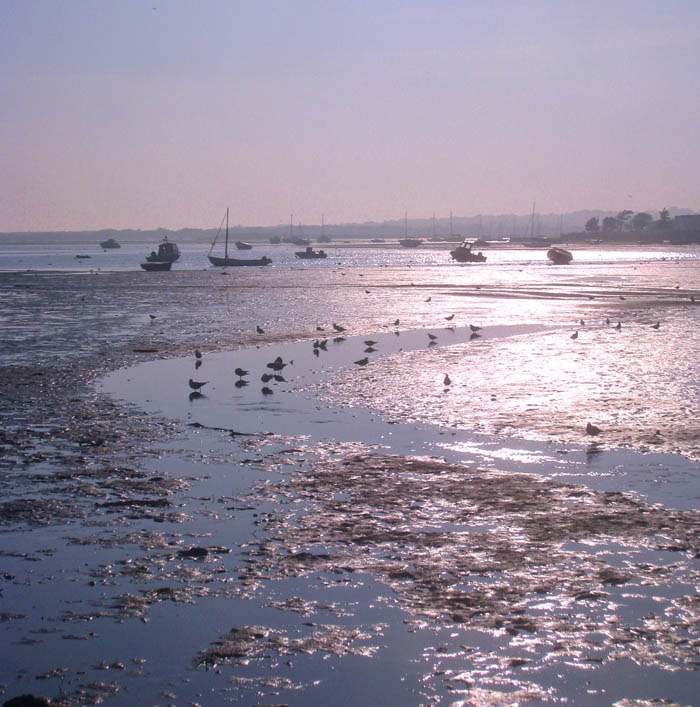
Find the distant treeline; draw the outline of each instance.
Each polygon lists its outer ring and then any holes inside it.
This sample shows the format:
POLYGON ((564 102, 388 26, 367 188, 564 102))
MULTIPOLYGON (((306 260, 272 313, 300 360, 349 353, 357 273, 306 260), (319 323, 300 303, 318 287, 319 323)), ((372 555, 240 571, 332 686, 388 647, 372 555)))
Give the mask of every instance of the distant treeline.
MULTIPOLYGON (((333 240, 345 238, 400 238, 407 232, 411 237, 434 238, 477 238, 492 239, 506 237, 526 237, 531 234, 552 237, 564 234, 587 232, 592 233, 591 224, 597 222, 603 232, 603 224, 617 223, 621 213, 597 210, 583 210, 564 214, 534 214, 520 215, 509 214, 443 217, 342 224, 294 224, 290 229, 290 224, 261 227, 234 226, 229 229, 230 235, 236 239, 256 241, 267 241, 271 238, 301 237, 316 240, 323 235, 333 240)), ((158 243, 165 237, 176 242, 212 242, 217 229, 186 228, 175 230, 160 228, 151 230, 129 229, 107 229, 91 231, 61 231, 0 233, 0 244, 44 243, 97 243, 112 237, 119 242, 158 243)), ((664 210, 669 218, 695 213, 690 209, 671 208, 664 210)))

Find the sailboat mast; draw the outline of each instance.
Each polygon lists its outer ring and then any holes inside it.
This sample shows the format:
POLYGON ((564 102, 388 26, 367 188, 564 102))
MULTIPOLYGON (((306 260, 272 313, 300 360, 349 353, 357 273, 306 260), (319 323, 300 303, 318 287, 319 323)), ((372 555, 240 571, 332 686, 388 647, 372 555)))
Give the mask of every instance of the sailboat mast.
POLYGON ((225 247, 225 257, 228 258, 228 248, 229 226, 229 209, 227 206, 226 217, 226 224, 225 247))

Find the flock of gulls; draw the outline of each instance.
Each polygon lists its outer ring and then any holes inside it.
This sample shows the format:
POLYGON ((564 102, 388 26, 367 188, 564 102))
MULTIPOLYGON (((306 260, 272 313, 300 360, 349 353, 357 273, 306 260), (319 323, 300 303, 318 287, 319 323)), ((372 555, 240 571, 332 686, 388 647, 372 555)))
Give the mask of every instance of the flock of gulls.
MULTIPOLYGON (((294 363, 293 360, 286 362, 280 356, 266 364, 267 371, 263 372, 260 378, 262 384, 261 393, 266 396, 272 395, 274 390, 268 385, 272 383, 287 382, 281 372, 285 367, 294 363)), ((331 337, 315 339, 312 343, 313 356, 319 357, 327 348, 330 341, 335 344, 345 341, 344 333, 347 329, 336 322, 332 322, 331 337)), ((357 367, 366 367, 370 362, 370 354, 375 353, 378 342, 372 339, 363 340, 365 356, 353 362, 357 367)), ((201 390, 209 381, 200 381, 189 378, 190 400, 205 397, 201 390)), ((234 370, 237 379, 234 384, 238 388, 248 386, 250 372, 239 367, 234 370)), ((592 436, 600 435, 604 430, 588 421, 585 428, 585 434, 592 436)), ((481 326, 469 324, 471 340, 480 337, 481 326)), ((428 330, 428 347, 438 345, 438 335, 428 330)), ((195 353, 195 368, 198 369, 202 363, 203 353, 197 349, 195 353)), ((454 331, 455 327, 452 323, 456 314, 451 314, 443 318, 448 322, 446 329, 454 331)), ((453 381, 446 372, 442 382, 447 393, 453 381)), ((394 334, 399 336, 400 319, 393 320, 394 334)), ((573 340, 578 340, 580 328, 578 328, 569 336, 573 340)), ((612 328, 618 332, 622 330, 622 324, 620 320, 612 328)), ((661 322, 657 321, 650 328, 657 331, 661 328, 661 322)), ((260 335, 265 333, 263 327, 256 325, 256 334, 260 335)), ((315 331, 324 333, 328 330, 321 326, 317 326, 315 331)), ((604 322, 606 326, 611 326, 611 319, 607 316, 604 322)), ((586 327, 586 323, 582 318, 579 323, 581 328, 586 327)), ((424 302, 430 302, 432 297, 428 297, 424 302)), ((156 315, 150 315, 154 320, 156 315)))

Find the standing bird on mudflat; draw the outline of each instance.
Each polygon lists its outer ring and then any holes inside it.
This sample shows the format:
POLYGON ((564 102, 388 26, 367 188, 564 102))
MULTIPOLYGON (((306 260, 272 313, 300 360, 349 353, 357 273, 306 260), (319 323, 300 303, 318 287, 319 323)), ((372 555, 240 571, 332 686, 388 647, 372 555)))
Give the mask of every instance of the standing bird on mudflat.
POLYGON ((189 381, 189 386, 192 390, 199 391, 202 387, 208 383, 208 381, 194 381, 194 380, 190 378, 189 381))
POLYGON ((602 432, 601 428, 598 427, 589 422, 588 422, 586 426, 586 433, 589 435, 595 436, 601 433, 602 432))

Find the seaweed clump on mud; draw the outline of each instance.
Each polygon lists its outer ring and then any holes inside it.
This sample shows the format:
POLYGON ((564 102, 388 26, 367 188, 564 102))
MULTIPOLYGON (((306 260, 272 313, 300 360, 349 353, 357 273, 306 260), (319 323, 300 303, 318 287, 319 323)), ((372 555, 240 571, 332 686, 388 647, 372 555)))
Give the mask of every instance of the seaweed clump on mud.
POLYGON ((267 521, 268 537, 247 549, 248 565, 241 577, 276 579, 311 575, 337 577, 338 573, 369 573, 389 588, 394 599, 419 622, 437 626, 457 626, 516 643, 527 635, 531 661, 538 651, 542 660, 550 653, 599 664, 623 658, 669 670, 698 668, 700 605, 681 588, 695 586, 700 578, 693 562, 700 552, 700 513, 657 508, 622 493, 601 492, 553 481, 534 475, 475 470, 434 460, 380 455, 357 455, 338 462, 320 462, 267 492, 294 504, 267 521), (642 603, 653 595, 657 611, 635 613, 635 601, 642 603))
POLYGON ((82 518, 114 509, 128 500, 132 508, 162 508, 168 506, 167 497, 185 485, 162 477, 147 477, 135 467, 143 443, 163 440, 172 435, 172 424, 123 407, 89 389, 89 385, 97 370, 86 364, 82 367, 0 366, 0 485, 4 491, 4 499, 0 506, 0 525, 41 525, 82 518), (143 498, 153 494, 157 498, 143 498))

